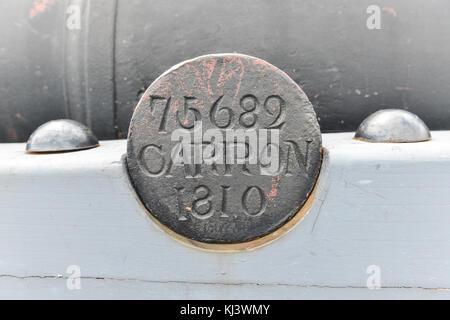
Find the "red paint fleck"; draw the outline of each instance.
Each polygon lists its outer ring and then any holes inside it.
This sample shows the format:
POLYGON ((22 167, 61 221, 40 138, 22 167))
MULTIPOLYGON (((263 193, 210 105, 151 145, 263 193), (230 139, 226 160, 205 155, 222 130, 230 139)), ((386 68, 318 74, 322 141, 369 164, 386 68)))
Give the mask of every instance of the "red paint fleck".
POLYGON ((253 65, 256 66, 260 66, 264 68, 264 69, 268 69, 276 71, 277 69, 277 68, 271 65, 267 62, 263 60, 259 59, 255 59, 253 62, 253 65))
POLYGON ((272 178, 272 182, 271 189, 267 195, 266 195, 273 204, 274 199, 273 198, 277 196, 277 194, 280 178, 278 175, 275 180, 275 178, 272 178))
POLYGON ((277 189, 273 187, 272 188, 268 194, 266 195, 269 197, 275 197, 277 194, 277 189))
POLYGON ((239 81, 237 85, 234 97, 235 99, 238 96, 242 82, 242 81, 244 74, 245 69, 244 65, 241 60, 242 59, 238 58, 238 61, 240 65, 239 70, 240 68, 239 81))
POLYGON ((157 80, 159 81, 155 84, 154 84, 156 88, 155 90, 159 92, 160 95, 169 96, 173 95, 172 83, 171 83, 170 79, 166 79, 162 80, 157 80))
POLYGON ((228 58, 223 58, 223 62, 221 72, 218 79, 217 87, 223 86, 225 82, 226 81, 232 78, 236 71, 235 69, 234 71, 232 64, 236 61, 236 57, 233 58, 228 60, 226 59, 228 58))
POLYGON ((207 77, 208 81, 210 79, 215 68, 215 66, 217 62, 217 60, 213 59, 209 61, 206 61, 206 60, 202 62, 203 66, 207 68, 207 77))
POLYGON ((397 17, 397 12, 391 7, 383 7, 382 10, 388 12, 394 16, 395 17, 397 17))
POLYGON ((197 83, 198 85, 197 89, 201 92, 205 91, 207 90, 207 86, 205 84, 202 76, 200 72, 196 67, 192 66, 193 69, 195 74, 195 79, 194 84, 197 83))
POLYGON ((192 96, 192 91, 190 89, 186 88, 184 80, 179 78, 178 76, 176 79, 177 84, 181 87, 183 92, 190 96, 192 96))
POLYGON ((208 94, 209 93, 211 97, 212 96, 214 95, 213 90, 212 92, 210 81, 216 65, 217 61, 216 59, 212 59, 208 61, 206 60, 205 59, 202 63, 203 67, 204 67, 203 74, 207 73, 206 74, 204 77, 207 83, 208 94))
POLYGON ((275 83, 274 86, 274 91, 277 95, 281 95, 281 92, 280 87, 278 83, 275 83))
POLYGON ((29 18, 32 19, 34 18, 39 14, 45 11, 53 5, 55 1, 53 0, 34 0, 33 3, 32 7, 29 12, 29 18))
POLYGON ((185 120, 184 123, 184 125, 187 125, 188 124, 188 120, 185 120))
POLYGON ((178 105, 179 101, 177 99, 174 103, 173 112, 172 110, 173 114, 176 114, 178 110, 178 105))

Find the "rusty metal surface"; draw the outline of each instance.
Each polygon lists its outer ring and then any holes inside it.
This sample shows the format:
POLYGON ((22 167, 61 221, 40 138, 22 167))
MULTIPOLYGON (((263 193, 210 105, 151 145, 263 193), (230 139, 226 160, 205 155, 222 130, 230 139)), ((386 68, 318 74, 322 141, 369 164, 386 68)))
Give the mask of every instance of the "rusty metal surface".
POLYGON ((355 134, 355 139, 358 139, 370 142, 423 142, 431 139, 431 134, 426 124, 416 115, 408 111, 399 109, 383 109, 372 114, 363 121, 358 128, 355 134))
POLYGON ((59 152, 74 151, 92 148, 99 146, 99 142, 90 129, 81 123, 67 119, 60 119, 47 122, 36 129, 29 138, 26 147, 26 151, 32 153, 42 153, 59 152))
POLYGON ((134 113, 129 130, 127 160, 131 180, 144 204, 151 214, 166 226, 187 238, 210 243, 233 243, 246 241, 261 237, 279 228, 297 213, 311 193, 319 172, 321 157, 321 140, 320 131, 313 108, 306 95, 285 73, 263 60, 239 54, 221 54, 204 56, 178 64, 159 77, 144 93, 134 113), (180 133, 189 138, 189 142, 181 141, 189 146, 181 152, 190 154, 190 158, 178 165, 173 155, 180 143, 180 133), (209 146, 218 157, 211 163, 207 163, 205 158, 209 146), (245 150, 245 159, 238 157, 239 145, 245 150), (270 163, 263 155, 270 149, 270 163))

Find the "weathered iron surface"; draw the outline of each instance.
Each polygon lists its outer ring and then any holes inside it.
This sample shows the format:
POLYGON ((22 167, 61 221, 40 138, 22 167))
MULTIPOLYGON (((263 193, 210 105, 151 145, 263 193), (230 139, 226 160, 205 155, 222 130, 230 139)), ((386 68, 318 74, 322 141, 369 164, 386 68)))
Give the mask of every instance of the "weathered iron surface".
POLYGON ((431 136, 430 132, 426 124, 416 115, 408 111, 399 109, 383 109, 372 114, 363 121, 358 128, 355 134, 355 138, 358 139, 371 142, 418 142, 430 140, 431 136))
POLYGON ((60 119, 47 122, 36 129, 29 138, 26 147, 26 151, 36 153, 58 152, 73 151, 87 149, 95 147, 100 144, 89 128, 82 124, 76 121, 67 119, 60 119))
POLYGON ((300 87, 283 72, 263 60, 240 54, 220 54, 199 57, 179 64, 167 71, 151 84, 142 97, 133 115, 129 131, 127 157, 128 169, 133 184, 144 205, 155 218, 174 231, 191 239, 211 243, 232 243, 248 241, 270 233, 293 217, 309 196, 318 176, 321 158, 321 134, 313 107, 300 87), (219 156, 214 163, 206 163, 203 158, 198 162, 198 154, 204 155, 213 140, 205 138, 209 132, 218 132, 226 139, 221 150, 215 145, 212 154, 219 156), (254 131, 261 145, 263 131, 271 138, 264 145, 255 146, 252 140, 238 140, 244 135, 254 131), (174 134, 185 133, 190 138, 189 147, 180 151, 180 140, 174 134), (173 155, 193 155, 190 160, 177 165, 173 155), (278 163, 272 157, 270 164, 262 154, 270 148, 270 156, 279 151, 278 163), (244 148, 245 157, 239 162, 237 155, 240 147, 244 148), (257 162, 251 163, 251 150, 257 150, 257 162), (236 135, 230 141, 227 137, 229 133, 236 135), (275 137, 279 133, 278 143, 275 137))

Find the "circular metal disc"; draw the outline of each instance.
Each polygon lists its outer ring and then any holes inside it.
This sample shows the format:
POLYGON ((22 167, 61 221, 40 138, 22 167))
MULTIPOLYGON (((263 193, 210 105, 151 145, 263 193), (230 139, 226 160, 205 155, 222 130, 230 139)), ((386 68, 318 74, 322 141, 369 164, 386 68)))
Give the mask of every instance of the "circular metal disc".
POLYGON ((199 57, 176 65, 153 82, 143 95, 133 115, 128 138, 127 163, 131 180, 144 205, 153 216, 170 229, 188 238, 207 243, 232 243, 248 241, 261 237, 277 229, 294 216, 305 202, 313 188, 319 172, 321 157, 321 135, 313 108, 307 97, 297 84, 283 72, 263 60, 240 54, 218 54, 199 57))

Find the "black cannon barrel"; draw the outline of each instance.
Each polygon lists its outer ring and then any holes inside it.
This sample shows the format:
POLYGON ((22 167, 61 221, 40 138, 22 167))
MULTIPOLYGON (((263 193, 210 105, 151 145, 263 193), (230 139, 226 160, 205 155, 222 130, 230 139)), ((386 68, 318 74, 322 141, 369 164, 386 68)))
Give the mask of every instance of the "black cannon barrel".
POLYGON ((428 1, 406 0, 381 1, 374 6, 373 1, 315 0, 220 1, 216 0, 70 0, 5 0, 0 3, 0 142, 25 141, 34 129, 48 120, 63 118, 73 119, 88 125, 100 139, 125 138, 133 110, 144 89, 165 70, 178 62, 208 53, 236 52, 257 56, 280 68, 302 87, 314 106, 322 132, 354 131, 366 116, 379 109, 392 108, 406 109, 420 116, 431 129, 450 129, 450 2, 443 0, 428 1))

